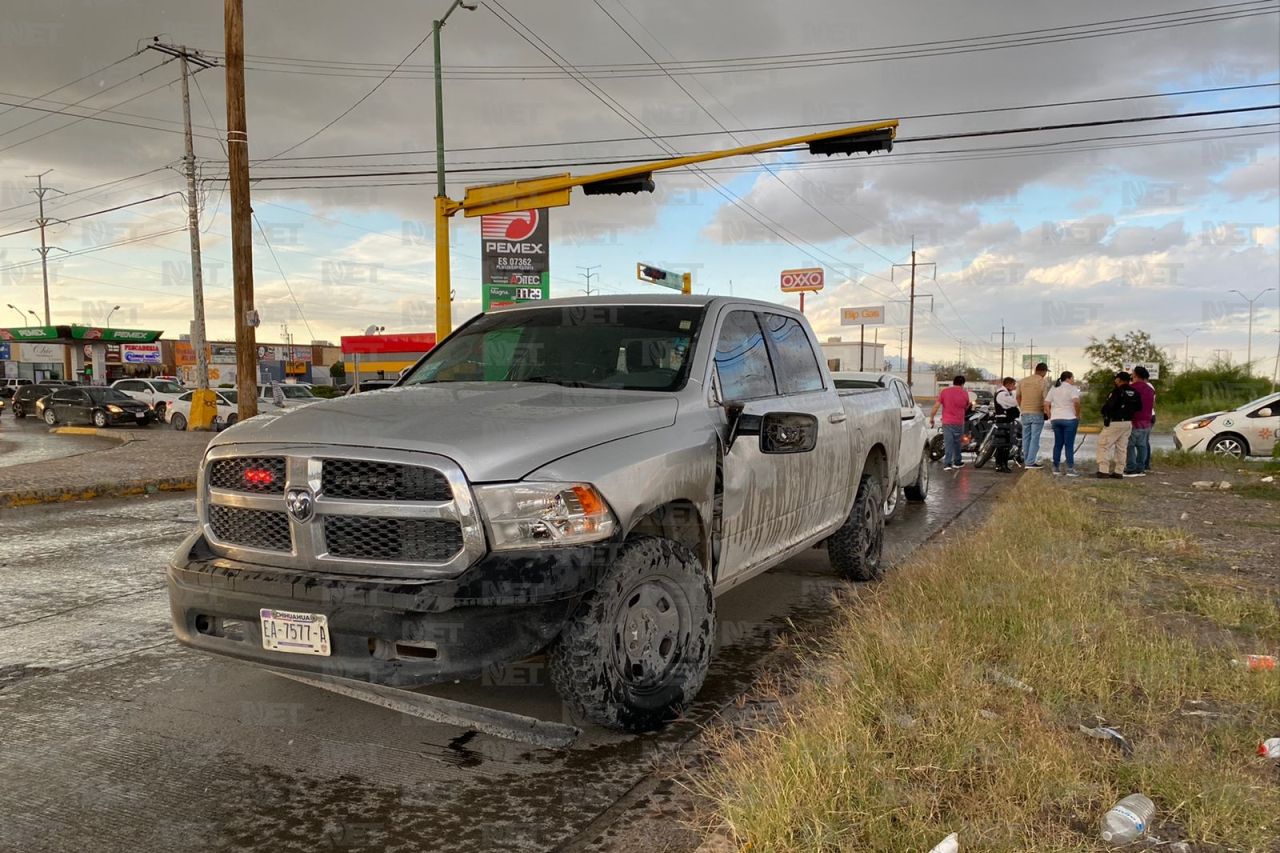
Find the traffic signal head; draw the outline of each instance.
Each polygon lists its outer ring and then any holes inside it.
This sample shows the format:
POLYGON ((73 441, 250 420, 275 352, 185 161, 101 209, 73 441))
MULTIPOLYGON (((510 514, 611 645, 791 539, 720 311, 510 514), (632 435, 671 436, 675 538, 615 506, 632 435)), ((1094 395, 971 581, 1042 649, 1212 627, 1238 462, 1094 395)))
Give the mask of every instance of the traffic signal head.
POLYGON ((582 185, 584 195, 629 194, 644 192, 654 192, 655 186, 651 173, 608 179, 582 185))
POLYGON ((821 154, 829 156, 836 154, 872 153, 878 151, 892 151, 894 132, 891 127, 879 130, 825 139, 809 141, 809 150, 811 154, 821 154))

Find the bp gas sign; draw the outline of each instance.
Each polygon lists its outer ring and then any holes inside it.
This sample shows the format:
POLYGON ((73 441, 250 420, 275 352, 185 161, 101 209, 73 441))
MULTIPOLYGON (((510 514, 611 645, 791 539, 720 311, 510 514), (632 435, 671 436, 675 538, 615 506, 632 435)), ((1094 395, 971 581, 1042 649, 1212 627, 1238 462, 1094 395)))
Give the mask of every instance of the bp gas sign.
POLYGON ((547 208, 481 216, 482 258, 482 310, 518 303, 548 299, 550 295, 549 268, 549 229, 547 208))

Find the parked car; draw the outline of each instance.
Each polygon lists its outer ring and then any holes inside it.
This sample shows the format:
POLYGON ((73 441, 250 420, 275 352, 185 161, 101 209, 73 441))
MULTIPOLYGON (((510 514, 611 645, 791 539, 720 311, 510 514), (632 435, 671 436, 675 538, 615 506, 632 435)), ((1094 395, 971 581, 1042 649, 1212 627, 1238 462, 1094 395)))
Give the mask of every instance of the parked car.
POLYGON ((854 389, 883 388, 890 390, 900 403, 900 423, 902 432, 895 483, 886 494, 884 512, 887 520, 892 520, 901 509, 905 501, 922 502, 927 499, 930 472, 929 465, 931 459, 929 448, 930 429, 923 411, 913 397, 904 381, 889 373, 859 372, 836 372, 833 376, 836 388, 843 392, 854 389))
POLYGON ((1175 448, 1191 452, 1203 452, 1239 458, 1250 456, 1271 456, 1275 447, 1276 434, 1280 427, 1280 394, 1273 393, 1249 402, 1233 410, 1216 412, 1189 418, 1177 424, 1173 431, 1175 448))
POLYGON ((4 378, 0 380, 0 398, 11 399, 14 395, 17 389, 23 386, 34 384, 33 380, 24 378, 4 378))
POLYGON ((289 383, 273 383, 259 386, 259 411, 270 411, 272 407, 289 409, 310 404, 321 400, 307 386, 289 383), (281 402, 277 402, 276 390, 278 386, 282 396, 281 402))
POLYGON ((10 402, 13 413, 16 418, 23 418, 30 414, 39 417, 43 416, 45 402, 50 394, 59 387, 43 383, 29 383, 18 387, 10 402))
POLYGON ((154 411, 156 420, 164 420, 166 408, 188 390, 175 380, 164 378, 127 378, 114 381, 111 387, 145 404, 154 411))
POLYGON ((363 380, 356 384, 347 387, 346 394, 354 394, 383 389, 395 386, 399 380, 397 379, 374 379, 370 380, 363 380))
POLYGON ((896 482, 902 404, 895 390, 877 387, 838 392, 804 315, 784 306, 730 297, 657 295, 584 298, 523 304, 474 317, 421 360, 396 392, 322 400, 278 418, 255 418, 214 437, 203 461, 197 494, 199 526, 180 547, 166 570, 173 628, 182 644, 270 666, 408 687, 464 679, 546 649, 551 683, 576 714, 608 727, 639 731, 660 727, 687 708, 704 682, 716 636, 714 597, 823 542, 839 576, 860 581, 881 576, 885 491, 896 482))
POLYGON ((96 386, 90 387, 58 388, 46 399, 43 414, 44 420, 48 425, 87 423, 99 428, 127 424, 144 426, 154 421, 155 416, 150 407, 113 388, 96 386))
MULTIPOLYGON (((176 430, 185 430, 190 419, 191 402, 194 391, 186 391, 165 409, 165 420, 176 430)), ((210 389, 215 392, 217 410, 216 415, 222 424, 229 426, 234 425, 238 418, 238 397, 236 391, 227 389, 210 389)))

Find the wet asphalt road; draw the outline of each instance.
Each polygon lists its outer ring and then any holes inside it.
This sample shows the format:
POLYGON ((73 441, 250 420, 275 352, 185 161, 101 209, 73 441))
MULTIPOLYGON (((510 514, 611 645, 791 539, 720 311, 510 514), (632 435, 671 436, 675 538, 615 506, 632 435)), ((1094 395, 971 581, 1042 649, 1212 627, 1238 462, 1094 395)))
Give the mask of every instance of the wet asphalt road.
MULTIPOLYGON (((693 714, 659 734, 637 738, 588 727, 573 748, 554 752, 427 722, 279 678, 261 669, 181 649, 171 639, 161 565, 195 521, 191 499, 165 496, 6 511, 0 526, 0 847, 4 851, 317 850, 502 851, 578 850, 600 831, 603 814, 647 775, 656 760, 694 735, 702 724, 743 690, 787 620, 811 624, 827 610, 831 590, 842 585, 830 572, 824 550, 813 550, 726 594, 717 602, 721 648, 693 714)), ((944 475, 936 466, 929 504, 909 507, 888 530, 887 548, 895 561, 944 528, 975 522, 1012 479, 971 469, 944 475)), ((539 661, 491 673, 485 682, 437 689, 438 694, 559 721, 564 716, 539 661)))
POLYGON ((61 435, 52 433, 49 427, 33 415, 22 419, 14 418, 7 405, 0 417, 0 467, 74 456, 115 445, 111 440, 93 436, 61 435))

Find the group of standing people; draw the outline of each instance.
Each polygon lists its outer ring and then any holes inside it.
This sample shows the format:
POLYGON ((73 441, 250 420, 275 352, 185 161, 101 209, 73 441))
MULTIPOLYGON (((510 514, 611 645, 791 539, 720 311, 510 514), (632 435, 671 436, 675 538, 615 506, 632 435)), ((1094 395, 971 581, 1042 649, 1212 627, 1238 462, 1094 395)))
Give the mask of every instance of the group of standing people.
MULTIPOLYGON (((994 396, 996 472, 1010 473, 1009 458, 1014 441, 1013 430, 1015 422, 1021 425, 1021 450, 1026 469, 1044 468, 1037 457, 1046 420, 1053 431, 1052 474, 1078 478, 1075 463, 1075 445, 1081 414, 1081 392, 1071 371, 1062 371, 1057 380, 1050 382, 1048 364, 1037 363, 1033 374, 1018 381, 1011 377, 1003 377, 1001 389, 994 396)), ((1149 370, 1138 364, 1132 374, 1121 370, 1114 375, 1114 386, 1101 408, 1104 426, 1098 440, 1097 457, 1098 465, 1097 478, 1141 477, 1150 471, 1150 433, 1154 423, 1155 392, 1149 381, 1149 370), (1124 455, 1123 472, 1118 459, 1124 455)), ((940 392, 930 417, 930 425, 939 409, 943 411, 944 471, 965 467, 961 455, 966 414, 972 408, 962 376, 956 376, 952 385, 940 392)))

